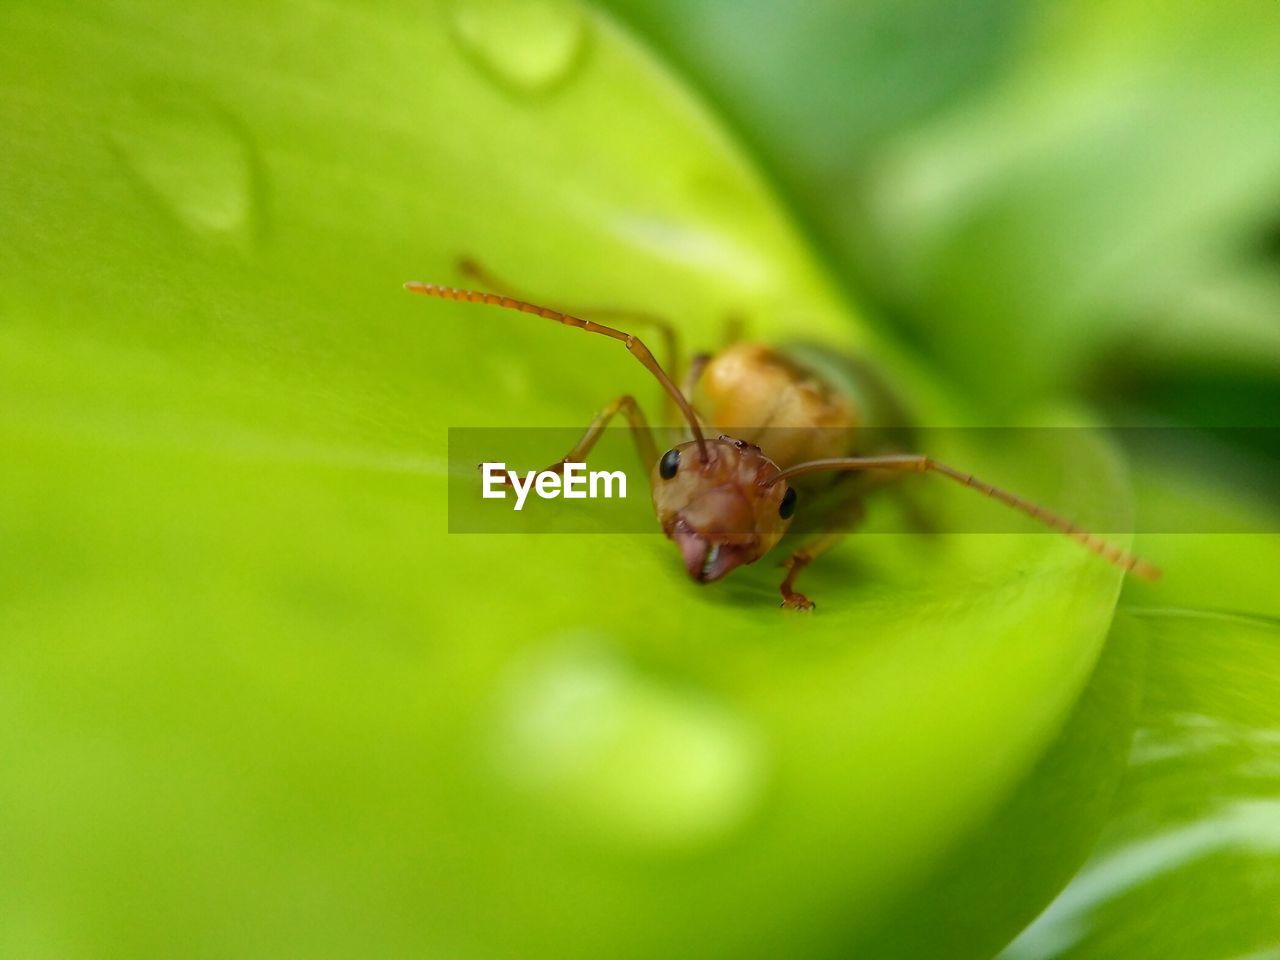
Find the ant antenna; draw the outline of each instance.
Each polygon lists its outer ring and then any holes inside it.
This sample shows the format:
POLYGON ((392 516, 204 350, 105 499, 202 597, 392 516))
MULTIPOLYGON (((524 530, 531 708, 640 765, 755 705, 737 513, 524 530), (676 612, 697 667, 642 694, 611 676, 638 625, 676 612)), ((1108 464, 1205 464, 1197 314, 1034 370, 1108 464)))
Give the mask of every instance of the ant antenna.
POLYGON ((509 297, 490 293, 449 287, 415 281, 403 284, 406 290, 421 295, 462 302, 485 304, 532 314, 572 327, 606 336, 624 343, 629 352, 650 371, 675 402, 688 422, 698 447, 699 454, 704 463, 709 459, 705 440, 696 415, 688 401, 659 364, 651 352, 639 338, 625 332, 568 314, 509 297))
POLYGON ((870 457, 817 460, 793 466, 778 473, 763 484, 766 488, 782 480, 807 473, 831 470, 839 471, 884 470, 903 472, 934 472, 1001 502, 1064 534, 1108 562, 1147 581, 1157 581, 1162 573, 1157 567, 1134 554, 1117 547, 1098 535, 1087 532, 1065 518, 1029 501, 930 458, 919 455, 892 455, 870 457))

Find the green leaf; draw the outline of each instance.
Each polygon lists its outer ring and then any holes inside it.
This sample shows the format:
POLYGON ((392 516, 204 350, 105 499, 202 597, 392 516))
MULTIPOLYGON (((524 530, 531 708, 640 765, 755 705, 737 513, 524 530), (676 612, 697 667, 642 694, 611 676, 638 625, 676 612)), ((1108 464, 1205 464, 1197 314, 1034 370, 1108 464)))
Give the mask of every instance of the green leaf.
POLYGON ((784 7, 761 0, 705 0, 693 5, 675 0, 608 0, 603 4, 644 35, 708 95, 796 203, 797 212, 825 234, 846 238, 850 195, 885 142, 933 116, 959 106, 998 71, 1043 3, 1023 0, 984 0, 958 5, 939 0, 872 0, 854 4, 833 0, 820 0, 784 7))
POLYGON ((1280 639, 1272 620, 1220 612, 1235 609, 1274 614, 1280 548, 1271 507, 1248 497, 1250 474, 1186 476, 1187 454, 1177 450, 1150 451, 1134 464, 1135 494, 1145 523, 1157 529, 1194 529, 1201 533, 1143 534, 1134 547, 1165 569, 1160 583, 1127 580, 1123 595, 1128 612, 1117 619, 1095 672, 1066 725, 1023 782, 917 886, 881 915, 875 934, 855 947, 859 956, 989 958, 1055 898, 1102 834, 1104 840, 1089 866, 1008 955, 1008 960, 1031 957, 1268 956, 1278 928, 1266 921, 1280 885, 1280 858, 1268 840, 1280 826, 1280 812, 1268 807, 1280 769, 1273 705, 1280 701, 1280 639), (1261 842, 1255 857, 1208 857, 1173 880, 1159 880, 1160 850, 1193 858, 1220 833, 1230 846, 1233 830, 1250 830, 1261 842), (1189 942, 1172 948, 1165 934, 1187 930, 1187 917, 1202 917, 1189 942), (1219 824, 1224 807, 1253 817, 1245 827, 1219 824), (1165 609, 1177 603, 1196 603, 1215 609, 1165 609), (1218 889, 1232 890, 1230 905, 1218 889), (1160 892, 1136 893, 1145 884, 1160 892))
POLYGON ((1000 414, 1020 398, 1099 382, 1099 362, 1108 361, 1127 383, 1162 367, 1184 373, 1208 368, 1275 379, 1280 366, 1274 234, 1280 211, 1280 12, 1267 0, 1233 4, 1116 2, 1014 3, 992 0, 957 5, 931 0, 807 3, 792 10, 764 0, 713 0, 691 6, 676 0, 609 0, 699 81, 762 158, 848 282, 864 291, 970 393, 1000 414), (997 376, 989 365, 993 356, 1005 360, 997 376))
POLYGON ((1280 950, 1280 923, 1274 907, 1280 898, 1280 634, 1276 622, 1190 610, 1135 611, 1117 618, 1117 634, 1146 638, 1149 665, 1144 700, 1129 766, 1109 822, 1093 857, 1055 902, 1002 956, 1005 960, 1037 960, 1041 958, 1151 958, 1264 957, 1280 950))
POLYGON ((998 85, 972 103, 903 140, 866 187, 874 224, 882 226, 875 247, 901 295, 912 298, 917 327, 973 389, 1003 399, 1089 377, 1099 356, 1122 352, 1126 369, 1139 372, 1155 359, 1225 363, 1275 374, 1280 365, 1274 306, 1264 294, 1275 286, 1275 265, 1263 259, 1280 198, 1280 79, 1273 67, 1280 45, 1280 10, 1264 0, 1231 7, 1176 2, 1156 10, 1141 2, 1100 3, 1082 0, 1055 9, 998 85), (980 359, 999 349, 1018 377, 993 386, 981 373, 980 359))
POLYGON ((1182 607, 1280 618, 1280 594, 1276 589, 1276 570, 1280 569, 1280 517, 1275 504, 1265 500, 1265 484, 1259 481, 1271 467, 1226 454, 1222 448, 1205 445, 1150 453, 1133 464, 1134 489, 1144 523, 1151 530, 1190 530, 1186 533, 1145 533, 1136 538, 1135 549, 1161 566, 1166 573, 1158 584, 1128 580, 1122 596, 1126 605, 1147 608, 1182 607))
MULTIPOLYGON (((778 570, 761 566, 713 590, 692 586, 660 536, 466 537, 446 534, 446 427, 459 425, 580 425, 611 396, 636 390, 650 407, 657 394, 623 349, 521 316, 415 300, 399 289, 408 278, 452 281, 455 257, 472 253, 540 296, 640 307, 673 315, 691 345, 713 344, 727 312, 745 314, 757 336, 796 335, 867 353, 897 375, 934 423, 964 421, 964 409, 885 350, 832 291, 765 184, 682 85, 598 13, 565 5, 291 2, 265 7, 243 1, 207 9, 159 4, 9 3, 0 12, 7 56, 0 63, 0 258, 7 266, 0 302, 0 748, 7 760, 0 834, 0 954, 19 956, 633 956, 835 952, 1007 795, 1057 730, 1099 655, 1120 576, 1058 537, 861 537, 811 572, 816 617, 788 618, 775 609, 778 570)), ((1125 486, 1114 455, 1086 447, 1067 460, 1012 462, 1007 452, 957 443, 960 464, 1071 512, 1098 501, 1124 510, 1125 486)), ((940 516, 968 494, 935 490, 940 516)))
POLYGON ((1065 725, 1025 780, 976 828, 939 863, 927 881, 902 898, 894 909, 883 913, 874 936, 857 947, 857 955, 901 958, 990 958, 1044 909, 1087 857, 1107 821, 1125 769, 1143 687, 1146 649, 1142 634, 1113 630, 1099 664, 1065 725))

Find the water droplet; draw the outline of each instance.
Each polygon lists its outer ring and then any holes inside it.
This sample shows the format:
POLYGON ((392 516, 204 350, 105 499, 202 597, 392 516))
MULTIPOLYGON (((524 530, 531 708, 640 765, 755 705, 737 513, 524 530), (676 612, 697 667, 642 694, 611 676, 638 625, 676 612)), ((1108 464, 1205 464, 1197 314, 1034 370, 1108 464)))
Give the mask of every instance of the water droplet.
POLYGON ((545 94, 559 85, 570 75, 584 52, 588 25, 585 10, 573 0, 452 0, 451 20, 456 37, 467 55, 488 74, 508 89, 527 95, 545 94))
POLYGON ((198 234, 244 241, 257 229, 258 162, 250 139, 232 118, 198 93, 180 88, 146 89, 139 92, 131 109, 122 111, 112 122, 111 139, 123 161, 137 179, 141 188, 189 229, 198 234))
POLYGON ((598 841, 633 850, 664 852, 688 851, 723 838, 742 825, 759 803, 764 787, 764 751, 760 738, 746 719, 717 700, 693 688, 682 688, 641 672, 596 646, 575 644, 556 649, 517 669, 500 710, 494 753, 500 775, 570 829, 598 841))

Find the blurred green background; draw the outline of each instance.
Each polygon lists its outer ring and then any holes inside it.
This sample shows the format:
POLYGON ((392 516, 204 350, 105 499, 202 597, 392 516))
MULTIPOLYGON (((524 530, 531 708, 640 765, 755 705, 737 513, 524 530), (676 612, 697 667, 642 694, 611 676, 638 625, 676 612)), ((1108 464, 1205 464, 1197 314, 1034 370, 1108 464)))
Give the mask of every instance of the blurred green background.
POLYGON ((1225 427, 1274 427, 1280 386, 1280 8, 1268 0, 1220 4, 899 0, 578 4, 540 0, 230 2, 204 9, 145 2, 9 0, 0 10, 0 741, 0 957, 1099 957, 1259 960, 1280 951, 1280 529, 1262 482, 1275 476, 1280 446, 1262 429, 1241 446, 1225 427), (1138 536, 1135 547, 1165 567, 1160 585, 1134 584, 1051 535, 904 535, 891 505, 873 504, 868 528, 805 576, 818 613, 784 617, 769 563, 699 590, 660 535, 447 535, 448 426, 580 426, 613 395, 634 391, 653 410, 658 393, 617 346, 512 316, 408 298, 404 279, 458 282, 457 255, 476 255, 541 298, 642 308, 675 317, 689 346, 712 346, 732 312, 760 339, 806 339, 871 361, 930 426, 1116 423, 1182 427, 1171 450, 1138 456, 1091 439, 1065 461, 1025 462, 971 439, 946 454, 990 479, 1104 524, 1159 510, 1207 533, 1138 536))

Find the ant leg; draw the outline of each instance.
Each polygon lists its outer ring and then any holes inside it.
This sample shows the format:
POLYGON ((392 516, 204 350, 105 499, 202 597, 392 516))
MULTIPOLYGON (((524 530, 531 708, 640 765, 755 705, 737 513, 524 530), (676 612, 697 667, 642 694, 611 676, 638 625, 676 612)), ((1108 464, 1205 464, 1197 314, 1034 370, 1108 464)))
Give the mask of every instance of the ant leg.
POLYGON ((621 412, 628 420, 637 451, 646 469, 651 469, 659 457, 651 429, 634 398, 629 395, 623 395, 610 402, 592 421, 577 444, 561 459, 547 468, 547 472, 562 472, 566 463, 585 463, 586 458, 601 437, 610 420, 621 412))
POLYGON ((1060 532, 1109 563, 1148 581, 1158 580, 1161 574, 1158 568, 1134 554, 1113 545, 1099 535, 1088 532, 1065 518, 1031 501, 990 484, 944 463, 922 455, 886 455, 816 460, 788 467, 766 482, 766 486, 803 474, 822 471, 852 471, 881 470, 894 473, 911 472, 933 472, 1021 512, 1047 526, 1060 532))
POLYGON ((722 338, 721 349, 726 349, 735 345, 745 338, 746 322, 743 316, 737 313, 730 313, 726 318, 722 338))
POLYGON ((682 393, 687 397, 692 397, 695 393, 697 384, 712 357, 710 353, 701 352, 692 356, 681 387, 682 393))
MULTIPOLYGON (((801 548, 794 551, 782 564, 786 569, 786 573, 780 585, 780 589, 783 599, 781 604, 782 608, 804 611, 814 610, 815 604, 808 598, 794 589, 794 583, 800 572, 820 556, 842 541, 848 534, 848 529, 830 531, 820 535, 801 548)), ((851 500, 842 513, 851 523, 861 518, 863 512, 862 499, 851 500)))
MULTIPOLYGON (((688 367, 681 384, 681 391, 687 398, 692 398, 696 392, 697 386, 706 367, 714 357, 709 352, 700 352, 691 356, 688 367)), ((745 323, 739 314, 730 314, 726 319, 721 349, 727 349, 742 339, 745 323)), ((675 414, 674 410, 668 409, 667 414, 675 414)))

